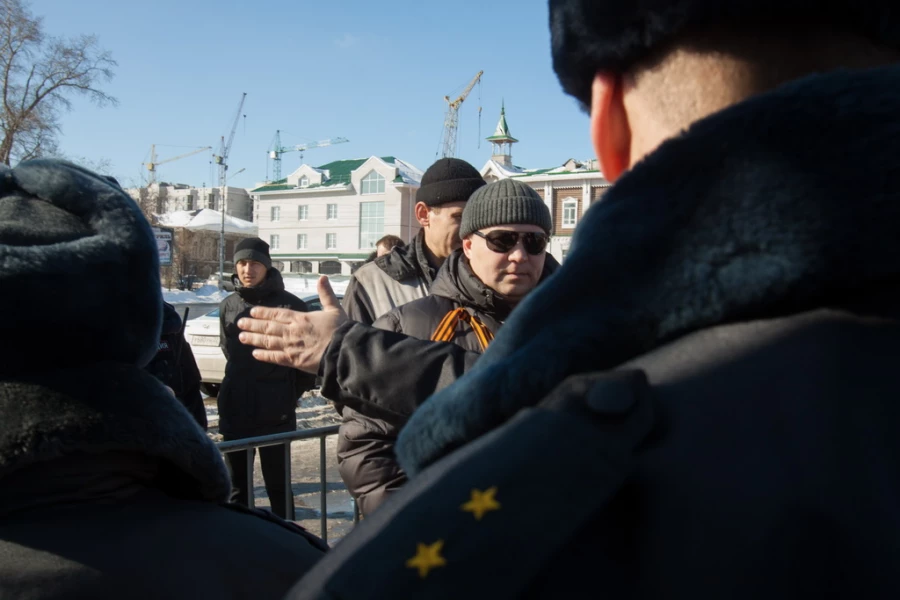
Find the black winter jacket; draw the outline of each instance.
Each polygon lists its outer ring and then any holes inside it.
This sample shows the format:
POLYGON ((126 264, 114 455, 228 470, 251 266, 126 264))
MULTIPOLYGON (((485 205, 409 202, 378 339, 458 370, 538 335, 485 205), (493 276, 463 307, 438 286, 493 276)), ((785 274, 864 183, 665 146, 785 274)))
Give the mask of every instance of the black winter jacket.
POLYGON ((323 543, 296 526, 266 513, 226 504, 232 486, 220 452, 183 408, 155 378, 136 366, 107 362, 84 367, 1 378, 0 390, 0 598, 67 599, 86 598, 111 599, 281 598, 292 583, 316 563, 325 550, 323 543))
POLYGON ((282 276, 277 269, 271 268, 261 286, 254 288, 242 287, 237 276, 233 276, 236 292, 223 300, 220 306, 220 344, 227 360, 225 373, 218 398, 219 430, 226 438, 233 439, 294 430, 296 426, 296 410, 298 398, 315 384, 314 377, 294 369, 257 361, 252 355, 253 348, 239 342, 237 320, 250 316, 250 309, 255 306, 286 308, 306 313, 307 307, 302 300, 285 291, 282 276))
POLYGON ((201 427, 206 431, 208 424, 207 417, 200 390, 201 376, 190 345, 186 341, 183 334, 182 319, 173 306, 163 302, 163 321, 158 353, 146 367, 147 371, 173 390, 176 396, 185 406, 201 427))
MULTIPOLYGON (((338 459, 340 473, 349 490, 357 499, 361 512, 368 515, 407 480, 394 456, 393 446, 400 429, 416 403, 453 382, 473 364, 483 351, 472 325, 458 320, 452 344, 427 342, 447 314, 463 306, 493 333, 497 332, 511 310, 510 306, 473 274, 462 251, 458 250, 448 257, 432 285, 431 295, 396 308, 376 321, 373 327, 415 338, 414 343, 405 349, 402 343, 379 347, 369 344, 360 346, 344 343, 341 348, 341 361, 352 361, 341 381, 341 387, 348 389, 366 389, 367 406, 358 411, 359 403, 345 397, 347 404, 338 402, 336 406, 343 418, 338 441, 338 459)), ((547 254, 542 281, 555 271, 559 264, 547 254)), ((329 378, 328 391, 334 382, 329 378)))

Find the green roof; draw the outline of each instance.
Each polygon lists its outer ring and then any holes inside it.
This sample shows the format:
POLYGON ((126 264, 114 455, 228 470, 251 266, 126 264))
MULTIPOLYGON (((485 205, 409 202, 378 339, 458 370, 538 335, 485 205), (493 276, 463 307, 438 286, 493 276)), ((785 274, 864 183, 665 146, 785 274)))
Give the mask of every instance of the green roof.
MULTIPOLYGON (((362 166, 369 158, 357 159, 341 160, 335 161, 316 167, 317 170, 328 171, 329 177, 321 184, 314 184, 302 189, 309 189, 324 188, 337 185, 348 185, 351 181, 351 173, 362 166)), ((251 192, 263 192, 289 190, 297 189, 293 186, 286 185, 287 179, 275 181, 255 189, 251 192)), ((392 156, 380 157, 385 163, 393 165, 397 159, 392 156)))
POLYGON ((485 139, 488 141, 497 142, 505 142, 514 143, 519 141, 512 137, 509 130, 505 115, 505 103, 502 103, 500 118, 496 129, 493 135, 485 139))

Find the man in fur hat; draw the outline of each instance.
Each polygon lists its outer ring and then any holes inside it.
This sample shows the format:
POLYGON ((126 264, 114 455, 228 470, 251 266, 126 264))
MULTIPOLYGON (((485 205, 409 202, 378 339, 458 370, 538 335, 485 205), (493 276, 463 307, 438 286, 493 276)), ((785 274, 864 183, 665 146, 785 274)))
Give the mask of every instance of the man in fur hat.
POLYGON ((35 159, 11 169, 0 165, 0 308, 6 317, 0 325, 0 581, 0 598, 278 598, 323 555, 324 545, 298 527, 265 513, 227 504, 232 485, 220 452, 170 390, 144 369, 157 352, 163 318, 157 249, 151 229, 132 199, 116 183, 69 163, 35 159))

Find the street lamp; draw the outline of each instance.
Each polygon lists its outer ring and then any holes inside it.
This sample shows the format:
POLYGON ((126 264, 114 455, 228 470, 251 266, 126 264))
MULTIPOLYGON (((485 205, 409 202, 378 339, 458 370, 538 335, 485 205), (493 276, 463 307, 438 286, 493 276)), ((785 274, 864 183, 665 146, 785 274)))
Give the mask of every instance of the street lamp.
POLYGON ((225 251, 225 218, 227 207, 227 182, 234 177, 243 172, 246 168, 242 168, 223 181, 221 192, 222 196, 220 210, 221 208, 220 248, 219 275, 219 289, 224 290, 224 273, 225 251))

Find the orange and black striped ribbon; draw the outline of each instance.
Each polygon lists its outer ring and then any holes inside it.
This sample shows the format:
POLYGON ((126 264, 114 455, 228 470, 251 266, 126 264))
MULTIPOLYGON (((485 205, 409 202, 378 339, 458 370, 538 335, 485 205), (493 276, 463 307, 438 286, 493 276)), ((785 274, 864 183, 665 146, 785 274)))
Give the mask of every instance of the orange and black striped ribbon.
POLYGON ((474 315, 464 308, 460 307, 447 313, 440 323, 431 337, 431 341, 439 341, 448 342, 452 341, 455 336, 457 323, 460 321, 465 322, 470 324, 483 350, 485 350, 489 344, 494 338, 493 333, 474 315))

